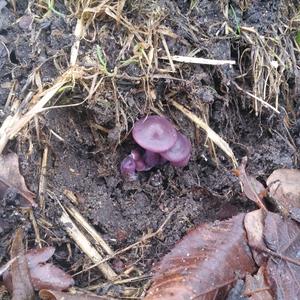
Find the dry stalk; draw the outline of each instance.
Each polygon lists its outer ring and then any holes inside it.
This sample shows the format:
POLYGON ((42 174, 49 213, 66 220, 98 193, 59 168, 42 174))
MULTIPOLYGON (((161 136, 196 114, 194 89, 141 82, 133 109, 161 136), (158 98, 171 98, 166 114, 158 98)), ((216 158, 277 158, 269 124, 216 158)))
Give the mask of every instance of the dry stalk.
POLYGON ((213 65, 227 65, 225 64, 233 65, 237 63, 233 60, 219 60, 203 58, 186 56, 168 56, 166 57, 161 57, 158 59, 177 61, 175 62, 190 63, 194 64, 213 65))
POLYGON ((45 206, 45 197, 47 182, 47 171, 48 155, 49 149, 47 145, 46 145, 43 152, 41 167, 41 171, 39 183, 39 191, 38 193, 39 205, 42 211, 43 212, 44 212, 45 206))
MULTIPOLYGON (((82 70, 78 68, 70 68, 60 77, 54 85, 41 93, 38 93, 31 99, 30 104, 35 104, 24 115, 21 107, 18 109, 14 116, 8 116, 4 121, 0 129, 0 154, 2 153, 8 141, 15 137, 18 132, 26 125, 38 114, 43 111, 46 105, 63 86, 82 76, 82 70)), ((29 107, 29 104, 26 105, 29 107)))
POLYGON ((172 99, 171 104, 180 111, 186 116, 193 122, 194 122, 196 126, 203 129, 206 133, 209 139, 214 143, 230 158, 232 162, 235 167, 238 165, 237 162, 236 158, 232 150, 228 144, 227 142, 226 142, 213 130, 201 119, 182 105, 177 102, 173 100, 172 99))
MULTIPOLYGON (((244 93, 250 97, 260 102, 262 106, 272 109, 273 111, 279 114, 280 113, 278 109, 277 109, 273 106, 267 102, 260 98, 254 95, 238 86, 238 84, 233 81, 230 82, 240 91, 244 93)), ((256 105, 255 107, 258 109, 256 105)))
MULTIPOLYGON (((251 71, 252 92, 246 92, 246 94, 252 98, 254 102, 254 108, 257 115, 260 111, 262 106, 268 107, 278 113, 279 109, 279 98, 281 86, 285 83, 284 75, 286 71, 291 69, 293 65, 292 59, 294 50, 289 48, 289 42, 287 38, 287 34, 283 34, 282 30, 279 24, 273 27, 273 34, 270 36, 262 36, 253 28, 241 26, 241 37, 247 42, 249 46, 247 50, 248 57, 251 62, 251 71), (268 105, 265 103, 273 103, 268 105)), ((243 76, 248 75, 248 67, 243 66, 243 61, 246 61, 243 54, 239 62, 242 74, 243 70, 247 70, 243 76)))
POLYGON ((71 206, 67 207, 66 208, 66 209, 71 216, 84 228, 95 241, 98 245, 102 247, 102 248, 106 253, 110 255, 114 255, 114 251, 111 248, 100 235, 85 219, 79 212, 75 207, 71 206))
POLYGON ((97 264, 98 269, 99 269, 107 280, 113 281, 117 276, 117 275, 107 262, 99 263, 104 259, 99 253, 92 245, 85 235, 82 233, 69 216, 66 211, 63 210, 60 220, 68 234, 74 241, 83 252, 91 259, 93 263, 97 264))
POLYGON ((35 235, 35 241, 39 248, 43 247, 42 246, 41 241, 40 234, 36 219, 33 213, 33 211, 31 208, 29 212, 30 214, 30 218, 34 229, 35 235))
POLYGON ((71 48, 70 61, 70 65, 75 67, 77 59, 79 51, 80 46, 80 42, 83 36, 84 31, 84 27, 82 18, 78 18, 77 21, 74 32, 75 40, 75 41, 71 48))
POLYGON ((10 260, 4 265, 1 267, 0 268, 0 276, 6 271, 7 271, 15 260, 19 258, 19 256, 17 256, 15 257, 10 260))
POLYGON ((119 23, 121 18, 122 12, 126 2, 126 0, 119 0, 117 4, 117 23, 119 23))
POLYGON ((163 45, 165 50, 167 54, 167 57, 169 61, 172 71, 172 72, 176 72, 176 70, 173 62, 173 58, 170 53, 167 43, 163 34, 160 34, 163 45))
MULTIPOLYGON (((144 236, 141 240, 130 245, 120 250, 115 252, 114 255, 109 256, 104 259, 101 261, 92 265, 89 267, 77 273, 73 276, 78 275, 91 269, 98 266, 98 265, 108 261, 119 255, 128 251, 136 247, 150 239, 157 236, 162 233, 163 230, 165 226, 168 222, 174 213, 176 211, 174 210, 170 212, 167 217, 157 230, 153 233, 148 234, 144 236)), ((116 281, 118 280, 120 279, 116 279, 116 281)))

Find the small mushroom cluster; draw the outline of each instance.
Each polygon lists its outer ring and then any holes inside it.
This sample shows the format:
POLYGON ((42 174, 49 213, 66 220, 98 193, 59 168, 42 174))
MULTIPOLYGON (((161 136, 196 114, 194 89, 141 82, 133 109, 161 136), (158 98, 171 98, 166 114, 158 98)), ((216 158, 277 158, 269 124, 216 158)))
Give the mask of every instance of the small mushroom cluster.
POLYGON ((177 131, 173 124, 166 118, 162 116, 152 115, 141 119, 134 124, 132 134, 134 141, 143 149, 134 149, 121 163, 121 174, 129 180, 134 180, 137 178, 136 171, 146 171, 158 165, 160 165, 168 161, 175 167, 183 167, 188 164, 191 154, 191 144, 189 139, 184 135, 177 131))

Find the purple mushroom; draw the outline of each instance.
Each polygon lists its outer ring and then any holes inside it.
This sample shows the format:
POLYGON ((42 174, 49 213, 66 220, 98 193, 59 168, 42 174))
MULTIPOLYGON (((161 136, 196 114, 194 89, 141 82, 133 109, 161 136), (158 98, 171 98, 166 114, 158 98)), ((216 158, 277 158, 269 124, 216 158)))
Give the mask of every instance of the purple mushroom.
POLYGON ((140 150, 139 149, 136 149, 132 150, 130 155, 133 159, 135 161, 136 167, 136 171, 143 171, 147 170, 146 162, 145 161, 142 155, 140 150))
POLYGON ((121 168, 120 166, 121 173, 124 177, 130 181, 133 181, 137 179, 136 170, 136 163, 132 156, 130 155, 129 155, 123 159, 121 163, 121 168))
POLYGON ((171 160, 171 165, 173 165, 175 167, 183 167, 187 166, 190 158, 190 153, 187 157, 180 161, 175 162, 175 161, 172 162, 171 160))
POLYGON ((175 166, 185 166, 188 162, 190 157, 191 149, 191 143, 189 139, 187 137, 180 133, 178 133, 178 137, 174 145, 168 150, 164 152, 160 153, 161 156, 172 163, 175 166))
POLYGON ((135 123, 133 129, 132 134, 135 141, 139 145, 144 149, 148 150, 152 152, 158 153, 166 151, 172 147, 175 143, 177 138, 177 132, 173 124, 169 120, 164 117, 158 116, 148 116, 140 120, 135 123))
POLYGON ((133 128, 132 134, 135 141, 141 148, 132 150, 131 154, 124 159, 121 164, 121 172, 124 177, 131 181, 137 179, 136 171, 146 171, 158 165, 160 165, 168 161, 175 167, 183 167, 188 164, 191 154, 191 144, 188 138, 184 135, 178 132, 177 131, 172 123, 166 117, 156 116, 148 116, 136 122, 133 128))
POLYGON ((162 158, 160 154, 158 153, 152 152, 148 150, 146 150, 143 157, 144 157, 144 159, 146 166, 150 169, 161 163, 161 158, 162 158))

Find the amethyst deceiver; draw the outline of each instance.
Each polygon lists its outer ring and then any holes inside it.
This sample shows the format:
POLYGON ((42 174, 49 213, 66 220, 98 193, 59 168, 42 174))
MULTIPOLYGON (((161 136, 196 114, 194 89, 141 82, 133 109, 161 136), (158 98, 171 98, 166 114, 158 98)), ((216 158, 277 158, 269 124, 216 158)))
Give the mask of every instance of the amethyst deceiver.
POLYGON ((152 152, 148 150, 146 150, 143 156, 145 164, 148 168, 149 169, 150 169, 160 164, 162 160, 162 158, 160 154, 158 153, 152 152))
POLYGON ((169 161, 174 167, 183 167, 188 164, 191 154, 191 143, 187 137, 176 130, 174 125, 166 118, 161 116, 154 115, 143 118, 135 123, 133 129, 132 134, 134 141, 143 149, 135 149, 131 151, 131 154, 124 158, 121 164, 121 174, 130 181, 136 180, 137 176, 136 171, 146 171, 158 165, 161 165, 167 161, 169 161))
POLYGON ((151 115, 143 118, 135 123, 133 128, 132 135, 137 144, 141 146, 143 149, 148 150, 152 152, 159 153, 166 151, 172 147, 175 143, 177 139, 177 132, 174 126, 167 118, 160 116, 155 115, 151 115))
POLYGON ((122 176, 123 176, 130 181, 134 181, 137 177, 136 172, 136 163, 132 156, 130 155, 129 155, 123 159, 121 163, 120 169, 122 176))
POLYGON ((167 160, 171 162, 176 164, 177 163, 180 167, 180 162, 184 162, 189 160, 189 158, 191 151, 191 144, 189 139, 184 135, 178 132, 178 136, 176 141, 174 145, 168 150, 159 154, 167 160))

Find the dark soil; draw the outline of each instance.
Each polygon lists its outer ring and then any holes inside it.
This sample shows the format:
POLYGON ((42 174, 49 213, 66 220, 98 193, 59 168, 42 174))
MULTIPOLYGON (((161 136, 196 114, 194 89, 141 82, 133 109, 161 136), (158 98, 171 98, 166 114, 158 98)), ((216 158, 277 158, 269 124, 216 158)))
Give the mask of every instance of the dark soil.
MULTIPOLYGON (((145 275, 149 274, 154 264, 189 230, 198 224, 228 218, 238 213, 256 209, 242 193, 238 179, 232 173, 233 165, 221 150, 217 149, 217 159, 212 153, 204 132, 200 131, 179 111, 168 104, 171 98, 187 107, 197 115, 207 117, 211 128, 229 143, 239 161, 243 156, 248 156, 248 171, 264 183, 269 174, 276 168, 300 168, 300 107, 297 91, 298 75, 292 67, 282 74, 279 96, 280 115, 262 106, 255 115, 253 100, 229 83, 234 80, 245 90, 251 91, 254 85, 251 69, 250 45, 238 32, 240 26, 252 27, 261 35, 282 34, 280 25, 290 24, 297 10, 298 1, 229 1, 229 23, 236 32, 216 35, 225 20, 222 1, 127 1, 122 14, 135 26, 140 28, 156 17, 164 28, 169 28, 178 38, 165 37, 172 55, 185 55, 198 48, 197 56, 218 59, 231 59, 242 62, 240 66, 228 67, 181 64, 177 72, 160 78, 152 75, 160 73, 151 69, 146 80, 142 79, 146 72, 138 63, 125 66, 120 73, 123 77, 105 78, 93 98, 79 106, 50 110, 39 117, 39 136, 34 122, 30 123, 15 140, 10 141, 4 152, 14 151, 19 155, 22 173, 30 190, 37 193, 41 169, 41 159, 44 146, 49 145, 46 205, 45 210, 34 209, 43 244, 56 246, 55 262, 66 270, 76 273, 89 266, 90 262, 69 237, 59 222, 61 209, 55 198, 67 204, 66 190, 73 192, 79 200, 78 209, 115 251, 120 250, 140 240, 146 234, 156 231, 172 211, 172 216, 160 235, 122 254, 117 260, 111 262, 118 274, 133 266, 145 275), (119 170, 120 161, 135 147, 129 132, 134 121, 154 108, 162 110, 193 143, 193 153, 189 165, 182 169, 166 165, 141 174, 136 182, 126 182, 121 176, 119 170), (154 96, 150 100, 145 88, 154 96), (249 71, 244 79, 238 76, 249 71), (100 131, 95 124, 105 128, 100 131)), ((68 66, 76 19, 62 1, 55 1, 55 9, 63 15, 48 11, 37 5, 31 5, 31 14, 27 8, 30 3, 16 0, 16 12, 9 2, 2 8, 0 16, 0 125, 11 112, 12 104, 23 100, 29 91, 35 91, 40 87, 49 87, 68 66), (39 73, 40 83, 30 80, 35 72, 39 73), (13 102, 6 103, 12 88, 14 92, 13 102)), ((95 19, 80 47, 78 63, 87 67, 90 59, 95 59, 96 45, 100 45, 106 56, 109 72, 133 55, 132 45, 123 57, 118 57, 129 31, 113 19, 103 14, 95 19)), ((22 226, 26 231, 28 248, 36 246, 34 230, 27 210, 20 209, 17 194, 0 201, 0 263, 8 260, 11 239, 17 227, 22 226)), ((52 104, 61 105, 81 102, 87 95, 87 91, 81 83, 57 96, 52 104)), ((96 268, 74 277, 77 286, 82 288, 106 282, 96 268)), ((284 33, 292 43, 295 32, 291 29, 284 33)), ((142 287, 147 281, 143 280, 131 286, 142 287)), ((167 68, 168 62, 159 61, 160 68, 167 68)), ((107 289, 98 288, 98 294, 106 293, 107 289)), ((295 62, 299 63, 299 51, 295 53, 295 62)), ((159 44, 160 51, 165 55, 163 46, 159 44)), ((270 97, 270 104, 274 105, 274 98, 270 97)))

